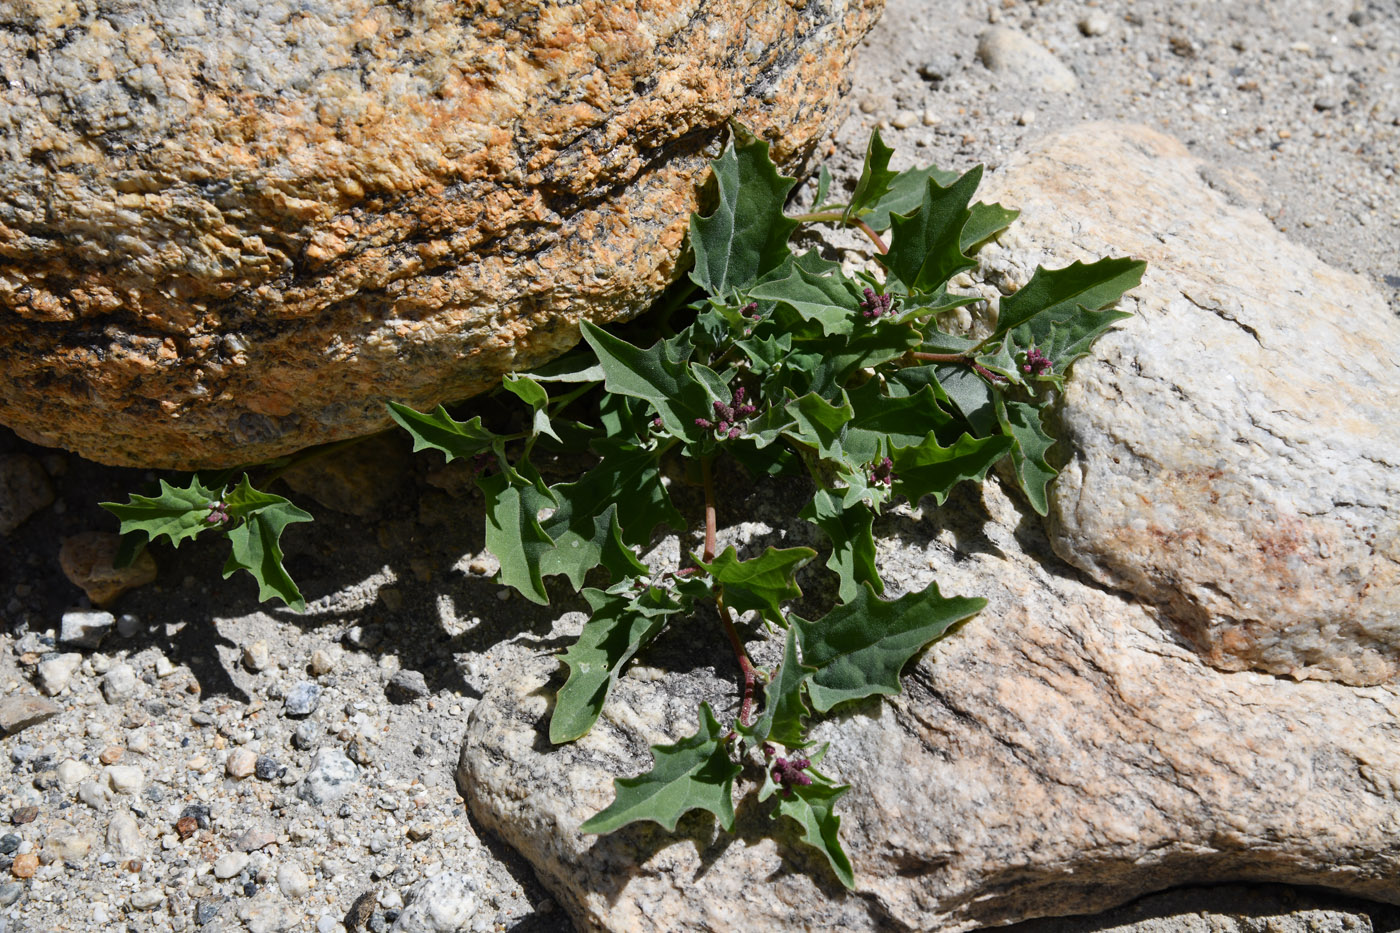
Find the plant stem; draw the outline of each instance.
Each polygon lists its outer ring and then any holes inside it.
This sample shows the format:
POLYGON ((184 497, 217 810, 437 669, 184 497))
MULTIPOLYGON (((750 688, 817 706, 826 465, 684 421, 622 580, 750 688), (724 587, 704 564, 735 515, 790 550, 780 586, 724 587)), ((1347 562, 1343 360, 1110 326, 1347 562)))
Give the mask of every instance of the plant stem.
POLYGON ((919 361, 941 363, 953 363, 967 365, 989 382, 1007 382, 1006 378, 998 375, 988 370, 969 357, 958 353, 931 353, 916 351, 911 351, 909 356, 919 361))
POLYGON ((865 234, 873 243, 880 254, 888 254, 888 248, 878 233, 864 221, 857 218, 847 218, 842 211, 825 212, 804 214, 792 216, 790 219, 800 222, 833 222, 855 227, 865 234))
POLYGON ((714 560, 716 543, 716 517, 711 464, 713 458, 708 456, 701 459, 702 478, 705 500, 705 541, 703 555, 704 563, 710 563, 714 560))
POLYGON ((756 681, 756 673, 743 645, 733 621, 730 611, 723 599, 722 589, 716 593, 716 601, 723 627, 729 640, 742 674, 744 683, 741 707, 738 720, 741 725, 749 726, 752 711, 754 688, 756 681))

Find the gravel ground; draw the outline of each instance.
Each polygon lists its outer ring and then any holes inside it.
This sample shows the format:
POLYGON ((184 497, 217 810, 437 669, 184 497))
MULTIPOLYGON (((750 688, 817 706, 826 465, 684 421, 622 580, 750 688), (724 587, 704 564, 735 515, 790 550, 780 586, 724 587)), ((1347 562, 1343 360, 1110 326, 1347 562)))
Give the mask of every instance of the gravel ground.
MULTIPOLYGON (((63 711, 0 742, 0 932, 66 930, 385 930, 394 923, 423 880, 446 871, 447 884, 422 896, 444 906, 479 904, 472 930, 551 931, 571 928, 519 857, 474 830, 451 776, 465 719, 491 677, 523 654, 559 648, 554 615, 510 596, 489 581, 495 564, 482 550, 480 504, 435 457, 417 456, 379 487, 349 485, 326 496, 345 510, 373 504, 359 517, 298 498, 318 519, 287 532, 288 567, 312 603, 304 616, 258 605, 248 579, 220 580, 221 546, 203 541, 157 551, 160 579, 122 597, 98 647, 61 643, 61 619, 87 601, 58 571, 57 550, 63 537, 115 525, 95 502, 122 498, 153 477, 35 448, 0 430, 0 451, 32 454, 52 479, 58 498, 4 540, 0 573, 0 693, 11 698, 45 685, 63 711)), ((1030 139, 1087 120, 1138 120, 1178 136, 1209 163, 1206 179, 1333 263, 1368 278, 1400 310, 1400 201, 1395 176, 1400 137, 1400 8, 1389 2, 1355 6, 1311 3, 933 3, 892 0, 854 75, 852 115, 838 135, 830 163, 839 183, 853 183, 871 126, 882 125, 899 167, 932 161, 947 168, 994 167, 1030 139), (1016 49, 995 71, 978 56, 979 36, 993 27, 1013 28, 1054 56, 1049 64, 1016 49)), ((402 462, 401 441, 367 444, 372 466, 402 462)), ((1379 929, 1393 928, 1393 914, 1352 903, 1344 908, 1379 929)), ((1285 911, 1295 895, 1270 890, 1240 894, 1241 910, 1259 897, 1285 911)), ((1031 923, 1020 933, 1050 933, 1031 923)))

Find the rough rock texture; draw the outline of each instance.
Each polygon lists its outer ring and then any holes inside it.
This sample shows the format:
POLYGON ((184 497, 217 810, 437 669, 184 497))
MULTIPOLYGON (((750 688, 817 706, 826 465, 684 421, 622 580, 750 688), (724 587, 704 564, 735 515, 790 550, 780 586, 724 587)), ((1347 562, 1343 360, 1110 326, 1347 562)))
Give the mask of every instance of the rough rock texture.
POLYGON ((636 313, 673 277, 706 159, 735 116, 774 142, 775 156, 788 166, 807 157, 831 128, 849 54, 883 6, 880 0, 749 4, 731 0, 483 0, 405 4, 359 0, 312 7, 276 0, 260 4, 31 0, 0 11, 0 362, 0 421, 38 443, 65 446, 103 462, 169 467, 233 465, 384 427, 387 397, 422 407, 481 391, 507 370, 535 365, 574 344, 580 316, 602 321, 636 313))
POLYGON ((63 539, 59 553, 60 565, 66 577, 83 590, 94 605, 100 607, 108 606, 128 590, 151 583, 156 579, 158 568, 153 556, 145 549, 126 567, 118 568, 113 565, 120 547, 120 535, 108 532, 86 532, 63 539))
MULTIPOLYGON (((944 593, 986 596, 988 608, 906 670, 905 695, 860 706, 820 725, 816 737, 834 743, 824 768, 856 787, 840 805, 858 893, 846 896, 823 862, 785 829, 773 842, 765 810, 745 787, 735 837, 719 832, 705 813, 686 817, 676 838, 647 823, 601 838, 577 834, 578 823, 612 800, 611 779, 645 771, 648 745, 692 733, 697 700, 733 712, 732 659, 702 656, 693 631, 671 655, 651 656, 624 677, 594 731, 575 745, 552 749, 547 740, 548 696, 559 683, 555 660, 544 655, 493 686, 472 712, 457 777, 476 818, 525 854, 582 928, 618 930, 769 930, 794 925, 823 930, 962 930, 1037 917, 1093 912, 1172 885, 1243 880, 1315 885, 1400 904, 1400 689, 1236 671, 1184 636, 1164 579, 1143 595, 1105 586, 1060 560, 1042 524, 991 480, 979 491, 964 487, 942 510, 893 514, 875 526, 890 596, 938 581, 944 593)), ((1055 139, 1009 166, 997 192, 1020 192, 1022 234, 987 259, 990 272, 1014 280, 1020 258, 1037 248, 1063 264, 1095 249, 1103 215, 1120 218, 1113 232, 1155 267, 1129 307, 1143 315, 1078 369, 1064 414, 1072 438, 1092 437, 1088 389, 1117 374, 1124 437, 1151 415, 1156 386, 1128 375, 1155 367, 1157 357, 1125 358, 1123 347, 1144 323, 1164 337, 1151 348, 1159 356, 1218 318, 1170 298, 1180 290, 1210 283, 1213 304, 1239 309, 1248 295, 1299 274, 1323 281, 1334 301, 1363 315, 1373 298, 1364 284, 1330 272, 1206 190, 1190 160, 1168 139, 1133 128, 1096 126, 1055 139), (1231 247, 1173 252, 1175 237, 1199 244, 1197 221, 1231 247), (1056 183, 1053 210, 1025 187, 1060 171, 1074 180, 1056 183), (1136 227, 1165 241, 1149 252, 1136 227)), ((1145 455, 1097 465, 1107 479, 1066 482, 1058 491, 1056 545, 1065 548, 1068 504, 1085 527, 1120 509, 1116 484, 1172 475, 1145 455)), ((1278 304, 1275 326, 1310 333, 1309 352, 1364 352, 1365 345, 1326 334, 1312 300, 1278 304)), ((1232 465, 1236 435, 1253 437, 1254 403, 1226 412, 1199 434, 1201 456, 1232 465)), ((1188 370, 1202 379, 1241 369, 1241 345, 1223 337, 1196 341, 1188 370)), ((782 530, 805 498, 795 489, 774 489, 744 510, 799 543, 802 529, 782 530)), ((1243 542, 1275 533, 1277 515, 1243 509, 1219 533, 1243 542)), ((1317 474, 1278 467, 1274 502, 1308 502, 1317 474)), ((1394 474, 1356 465, 1349 479, 1356 502, 1379 502, 1394 474)), ((1328 638, 1326 652, 1356 659, 1383 652, 1349 627, 1328 638)), ((1299 425, 1325 424, 1331 398, 1288 397, 1299 425)), ((1339 530, 1319 577, 1340 576, 1357 549, 1339 530)), ((1340 617, 1358 610, 1354 595, 1332 586, 1307 597, 1340 617)), ((1282 656, 1318 642, 1312 632, 1283 625, 1274 640, 1282 656)), ((1238 572, 1223 544, 1215 561, 1218 587, 1238 572)), ((1192 430, 1175 410, 1156 423, 1160 434, 1192 430)), ((1351 442, 1334 435, 1339 449, 1362 449, 1368 436, 1362 424, 1351 442)), ((1379 577, 1373 601, 1394 600, 1394 583, 1379 577)), ((1375 529, 1385 528, 1386 512, 1355 508, 1375 529)), ((1362 381, 1370 363, 1337 362, 1362 381)), ((1391 342, 1394 334, 1367 315, 1360 320, 1391 342)), ((1256 455, 1264 472, 1284 453, 1256 455)))
POLYGON ((1148 278, 1127 308, 1138 315, 1100 343, 1095 364, 1082 366, 1065 398, 1062 419, 1072 455, 1058 486, 1051 518, 1056 552, 1097 579, 1159 605, 1214 666, 1364 684, 1394 681, 1400 670, 1400 379, 1400 323, 1375 291, 1279 236, 1261 214, 1236 208, 1196 179, 1200 166, 1178 142, 1150 131, 1099 125, 1060 138, 1009 164, 985 193, 1023 210, 1026 223, 1014 226, 983 260, 1000 283, 1023 284, 1037 263, 1051 265, 1118 252, 1149 261, 1148 278))
POLYGON ((0 457, 0 535, 8 535, 33 514, 54 502, 54 491, 52 482, 40 463, 32 457, 22 454, 12 454, 0 457))

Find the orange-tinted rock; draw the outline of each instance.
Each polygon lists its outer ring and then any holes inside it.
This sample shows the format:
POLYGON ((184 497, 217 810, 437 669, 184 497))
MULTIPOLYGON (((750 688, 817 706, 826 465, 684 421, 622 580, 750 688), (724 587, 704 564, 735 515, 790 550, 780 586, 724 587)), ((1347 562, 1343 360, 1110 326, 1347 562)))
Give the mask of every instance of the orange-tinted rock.
POLYGON ((120 545, 120 535, 107 532, 85 532, 64 539, 59 553, 60 565, 66 577, 73 583, 83 589, 92 603, 99 607, 107 606, 127 590, 153 582, 157 574, 157 565, 149 551, 142 551, 129 567, 119 568, 112 566, 120 545))
POLYGON ((574 345, 581 316, 600 322, 635 315, 675 276, 698 187, 732 117, 772 140, 775 158, 789 167, 806 158, 832 126, 849 55, 881 10, 881 0, 749 4, 735 0, 482 0, 393 4, 356 0, 294 11, 279 1, 229 9, 202 0, 163 17, 140 5, 99 0, 89 15, 63 15, 64 4, 29 4, 29 27, 0 26, 0 58, 12 72, 0 88, 0 288, 0 420, 27 438, 109 463, 186 468, 235 465, 387 427, 386 398, 422 407, 472 394, 574 345))

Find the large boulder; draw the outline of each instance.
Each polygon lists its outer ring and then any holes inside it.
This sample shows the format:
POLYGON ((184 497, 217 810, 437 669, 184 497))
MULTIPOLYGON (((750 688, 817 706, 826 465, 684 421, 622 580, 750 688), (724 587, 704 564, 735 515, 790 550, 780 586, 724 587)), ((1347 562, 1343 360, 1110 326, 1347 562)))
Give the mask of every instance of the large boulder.
POLYGON ((673 279, 704 167, 736 118, 772 142, 775 159, 789 167, 805 159, 832 128, 849 55, 882 8, 882 0, 752 4, 735 0, 499 0, 332 3, 97 0, 23 0, 0 8, 0 382, 0 420, 28 439, 115 464, 189 468, 244 463, 387 426, 386 398, 423 407, 482 391, 506 372, 538 364, 574 344, 580 316, 605 322, 639 312, 673 279))
MULTIPOLYGON (((995 482, 958 491, 945 508, 891 514, 875 526, 890 596, 938 581, 943 593, 987 597, 988 608, 907 668, 903 695, 850 708, 816 729, 833 747, 822 768, 855 788, 838 806, 858 888, 848 895, 790 826, 774 829, 746 786, 732 837, 701 812, 685 817, 676 836, 645 822, 601 838, 577 833, 581 821, 612 801, 611 779, 647 769, 647 746, 693 733, 697 700, 733 714, 732 658, 703 655, 698 630, 624 676, 593 732, 575 744, 551 749, 546 736, 550 689, 559 685, 556 659, 541 655, 495 683, 472 712, 457 776, 477 820, 524 853, 582 928, 616 930, 964 930, 1042 916, 1095 912, 1174 885, 1238 880, 1314 885, 1400 904, 1400 688, 1394 683, 1397 513, 1394 411, 1400 326, 1365 282, 1333 270, 1209 188, 1180 144, 1145 129, 1100 124, 1053 138, 1009 162, 983 195, 1026 209, 1014 230, 983 256, 983 276, 1013 288, 1037 261, 1055 265, 1119 250, 1152 263, 1143 284, 1122 304, 1136 313, 1077 365, 1060 415, 1068 464, 1044 524, 995 482), (1370 590, 1347 587, 1354 573, 1365 573, 1370 590)), ((801 492, 778 487, 743 505, 745 517, 800 538, 801 492)))

